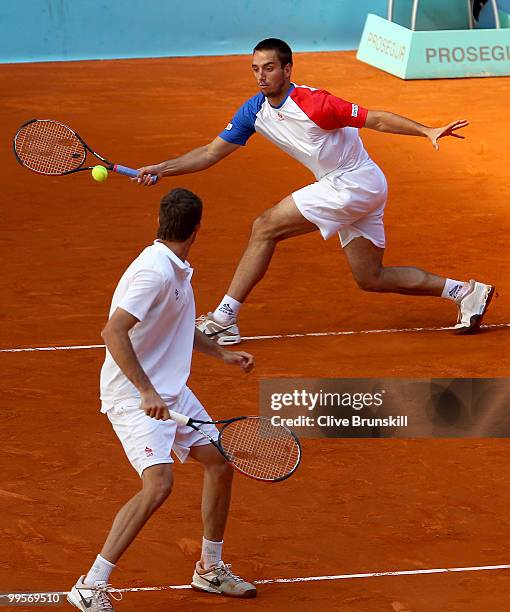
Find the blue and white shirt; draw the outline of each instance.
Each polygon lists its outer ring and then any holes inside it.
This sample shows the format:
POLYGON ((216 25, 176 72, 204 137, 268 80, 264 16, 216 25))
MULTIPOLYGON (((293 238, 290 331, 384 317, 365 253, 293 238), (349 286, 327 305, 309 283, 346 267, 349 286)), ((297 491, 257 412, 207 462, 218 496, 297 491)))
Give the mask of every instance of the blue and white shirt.
POLYGON ((258 93, 243 104, 228 125, 219 135, 223 140, 235 144, 244 145, 256 130, 287 153, 309 168, 318 180, 327 174, 339 169, 351 170, 356 168, 369 159, 368 155, 358 134, 358 128, 364 127, 368 110, 362 107, 336 97, 325 90, 292 84, 285 99, 278 107, 273 107, 262 93, 258 93))

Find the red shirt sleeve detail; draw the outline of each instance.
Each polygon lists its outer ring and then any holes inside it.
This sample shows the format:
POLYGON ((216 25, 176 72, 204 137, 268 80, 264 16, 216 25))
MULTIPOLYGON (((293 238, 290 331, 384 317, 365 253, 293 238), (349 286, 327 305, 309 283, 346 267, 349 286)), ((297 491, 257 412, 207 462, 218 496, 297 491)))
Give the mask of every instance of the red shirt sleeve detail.
POLYGON ((362 128, 365 124, 368 110, 358 105, 346 101, 333 95, 327 91, 322 89, 312 90, 302 87, 295 87, 290 96, 303 112, 317 125, 323 129, 330 130, 351 126, 350 127, 362 128))

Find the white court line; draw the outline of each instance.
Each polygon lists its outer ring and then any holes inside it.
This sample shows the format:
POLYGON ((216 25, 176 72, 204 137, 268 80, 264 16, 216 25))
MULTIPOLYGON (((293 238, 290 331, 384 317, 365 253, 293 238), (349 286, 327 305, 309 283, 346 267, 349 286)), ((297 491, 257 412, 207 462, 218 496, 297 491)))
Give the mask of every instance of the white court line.
MULTIPOLYGON (((288 578, 284 578, 253 580, 254 584, 260 585, 298 583, 324 581, 367 578, 390 576, 400 576, 465 572, 484 571, 505 570, 510 569, 510 565, 498 565, 444 568, 440 568, 416 570, 407 570, 350 574, 328 575, 288 578)), ((171 585, 114 589, 116 592, 142 592, 172 590, 181 590, 192 589, 188 583, 184 585, 171 585)), ((65 592, 51 591, 53 592, 65 595, 69 592, 65 592)), ((8 596, 4 594, 0 594, 0 600, 8 596)))
MULTIPOLYGON (((315 332, 288 334, 252 336, 242 337, 242 340, 266 340, 311 337, 344 336, 358 335, 421 332, 429 332, 453 330, 454 326, 446 327, 427 327, 384 329, 320 332, 315 332)), ((49 351, 72 350, 80 350, 106 348, 102 344, 99 345, 50 346, 44 347, 11 348, 0 349, 0 353, 33 352, 49 351)), ((510 323, 493 324, 481 325, 481 329, 489 329, 510 327, 510 323)))
POLYGON ((12 353, 21 352, 35 352, 48 351, 71 350, 81 350, 88 349, 105 348, 105 345, 76 345, 72 346, 54 346, 40 347, 22 348, 18 348, 0 349, 0 352, 12 353))
MULTIPOLYGON (((408 570, 381 572, 351 574, 329 575, 288 578, 254 580, 253 583, 260 585, 297 583, 338 580, 367 578, 387 576, 398 576, 449 573, 460 572, 487 571, 510 569, 510 565, 491 565, 489 566, 457 567, 449 568, 440 568, 417 570, 408 570)), ((177 590, 190 589, 191 585, 168 585, 170 586, 126 588, 117 590, 124 592, 155 591, 162 590, 177 590)))

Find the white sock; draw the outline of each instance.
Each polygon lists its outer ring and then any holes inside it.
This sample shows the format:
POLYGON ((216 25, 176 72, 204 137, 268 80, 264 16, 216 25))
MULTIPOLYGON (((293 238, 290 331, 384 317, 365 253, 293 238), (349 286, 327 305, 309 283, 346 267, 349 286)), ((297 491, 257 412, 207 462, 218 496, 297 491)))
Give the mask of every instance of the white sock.
POLYGON ((210 541, 203 537, 202 543, 201 564, 204 569, 207 570, 214 566, 218 564, 221 559, 222 551, 223 541, 218 542, 210 541))
POLYGON ((238 314, 242 305, 242 303, 227 295, 225 295, 223 299, 213 313, 214 320, 221 325, 228 325, 234 323, 237 319, 238 314))
POLYGON ((101 581, 108 582, 111 573, 116 566, 105 559, 100 555, 98 555, 91 568, 86 576, 84 580, 85 584, 95 585, 96 582, 101 581))
POLYGON ((466 283, 462 281, 459 281, 447 278, 443 290, 441 297, 457 302, 463 297, 464 291, 466 283))

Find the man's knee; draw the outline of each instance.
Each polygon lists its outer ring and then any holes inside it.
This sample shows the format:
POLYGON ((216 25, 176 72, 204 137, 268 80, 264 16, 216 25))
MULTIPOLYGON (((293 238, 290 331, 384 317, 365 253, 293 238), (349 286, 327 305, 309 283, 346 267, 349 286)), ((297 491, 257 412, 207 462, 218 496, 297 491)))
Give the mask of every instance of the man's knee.
POLYGON ((377 292, 381 290, 381 274, 380 273, 376 274, 353 274, 358 287, 364 291, 371 292, 377 292))
POLYGON ((277 206, 274 207, 265 211, 254 220, 252 227, 251 239, 259 241, 279 241, 288 237, 289 229, 289 221, 277 206))
POLYGON ((155 476, 151 474, 148 478, 144 478, 143 485, 143 493, 150 505, 156 508, 158 507, 168 498, 172 491, 173 485, 173 480, 172 476, 168 474, 155 476))
POLYGON ((227 481, 232 479, 234 471, 233 465, 225 460, 221 461, 208 464, 204 464, 204 469, 212 476, 217 479, 227 481))
POLYGON ((234 466, 220 455, 220 461, 208 464, 203 467, 208 470, 220 477, 224 477, 231 478, 234 472, 234 466))
POLYGON ((272 222, 271 218, 272 216, 270 210, 264 212, 255 219, 252 225, 252 238, 261 240, 274 239, 275 237, 275 229, 272 222))

